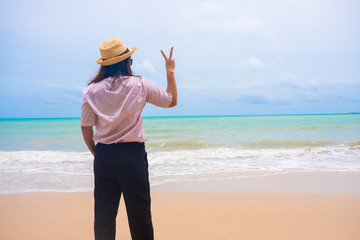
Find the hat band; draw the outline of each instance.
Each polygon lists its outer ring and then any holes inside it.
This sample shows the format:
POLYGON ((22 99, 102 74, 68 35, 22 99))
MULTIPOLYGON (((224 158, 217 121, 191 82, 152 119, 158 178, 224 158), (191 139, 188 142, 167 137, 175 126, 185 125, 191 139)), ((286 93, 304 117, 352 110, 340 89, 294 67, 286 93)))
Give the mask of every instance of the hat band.
MULTIPOLYGON (((113 57, 111 57, 113 58, 124 55, 125 54, 129 52, 129 51, 128 47, 124 52, 120 54, 113 57)), ((105 61, 111 59, 111 58, 105 59, 103 58, 102 57, 102 61, 105 61)))

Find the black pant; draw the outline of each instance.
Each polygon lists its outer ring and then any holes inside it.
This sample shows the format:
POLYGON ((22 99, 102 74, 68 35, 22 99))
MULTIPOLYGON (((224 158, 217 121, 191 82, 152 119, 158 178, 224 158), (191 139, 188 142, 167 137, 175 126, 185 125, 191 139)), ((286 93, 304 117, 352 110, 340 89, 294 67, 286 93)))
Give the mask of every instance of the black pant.
POLYGON ((95 180, 95 188, 94 192, 95 204, 95 212, 94 231, 96 240, 115 240, 116 220, 121 193, 123 193, 131 235, 133 240, 154 240, 150 206, 150 190, 148 176, 148 165, 146 152, 144 143, 131 142, 132 143, 102 144, 98 143, 95 148, 94 170, 95 180))

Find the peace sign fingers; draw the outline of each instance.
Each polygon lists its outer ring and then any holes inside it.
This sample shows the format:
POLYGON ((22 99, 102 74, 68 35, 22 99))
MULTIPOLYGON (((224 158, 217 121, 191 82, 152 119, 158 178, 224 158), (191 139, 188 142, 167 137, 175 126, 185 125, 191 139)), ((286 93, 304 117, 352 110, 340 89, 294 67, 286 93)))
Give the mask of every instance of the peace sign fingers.
POLYGON ((175 59, 172 58, 173 54, 173 47, 171 47, 170 54, 168 58, 165 53, 164 53, 162 49, 161 52, 165 60, 166 66, 166 70, 169 71, 174 71, 175 67, 175 59))
POLYGON ((173 47, 171 47, 169 58, 167 57, 163 51, 162 49, 161 52, 165 60, 172 60, 173 51, 173 47))

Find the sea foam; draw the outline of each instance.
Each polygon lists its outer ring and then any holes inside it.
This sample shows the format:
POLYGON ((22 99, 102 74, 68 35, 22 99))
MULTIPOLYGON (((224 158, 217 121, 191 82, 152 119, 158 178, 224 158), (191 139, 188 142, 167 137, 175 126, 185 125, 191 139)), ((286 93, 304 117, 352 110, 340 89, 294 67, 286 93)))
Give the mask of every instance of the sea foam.
MULTIPOLYGON (((338 144, 315 143, 311 145, 297 144, 292 147, 284 147, 267 147, 268 144, 260 144, 261 147, 245 147, 245 145, 234 147, 207 147, 195 149, 184 149, 168 151, 148 151, 150 180, 152 185, 158 185, 166 182, 207 180, 218 179, 229 179, 281 173, 300 172, 360 172, 360 147, 357 141, 338 144)), ((0 192, 19 191, 90 191, 93 187, 93 156, 87 152, 57 151, 0 151, 0 176, 2 180, 0 187, 0 192)))

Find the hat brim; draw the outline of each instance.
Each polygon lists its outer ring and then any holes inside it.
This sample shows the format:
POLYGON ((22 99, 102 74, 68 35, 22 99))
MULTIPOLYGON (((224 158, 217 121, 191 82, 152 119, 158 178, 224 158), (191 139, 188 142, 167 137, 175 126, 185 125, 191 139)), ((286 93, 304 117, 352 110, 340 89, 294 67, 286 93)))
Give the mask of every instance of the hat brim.
POLYGON ((131 47, 133 48, 129 48, 129 52, 120 56, 119 56, 105 60, 104 60, 101 58, 99 58, 96 62, 101 65, 104 66, 106 66, 118 63, 126 59, 132 55, 137 49, 136 47, 131 47))

